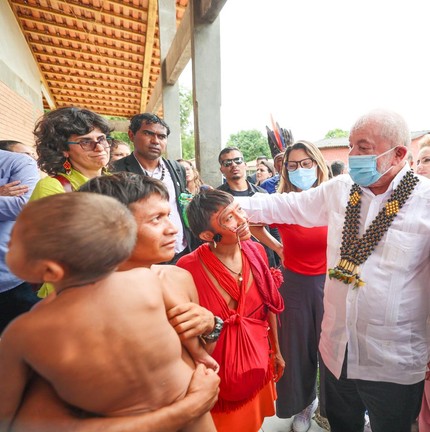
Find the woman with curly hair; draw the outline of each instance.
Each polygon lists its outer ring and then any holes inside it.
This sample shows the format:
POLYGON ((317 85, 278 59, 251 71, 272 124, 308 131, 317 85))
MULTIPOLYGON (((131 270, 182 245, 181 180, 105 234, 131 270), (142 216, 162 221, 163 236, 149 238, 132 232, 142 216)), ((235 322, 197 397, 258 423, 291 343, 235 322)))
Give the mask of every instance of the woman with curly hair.
POLYGON ((38 156, 38 164, 40 169, 49 175, 40 180, 36 186, 30 200, 35 200, 50 195, 77 190, 83 184, 90 179, 100 175, 109 161, 110 150, 109 135, 111 128, 103 117, 89 110, 73 107, 65 107, 46 113, 37 123, 34 132, 36 139, 36 149, 38 156))
MULTIPOLYGON (((111 130, 106 120, 101 116, 89 110, 72 107, 65 107, 45 113, 35 126, 34 134, 36 138, 36 149, 38 156, 38 167, 49 175, 38 181, 29 200, 33 201, 51 195, 75 191, 90 179, 101 175, 109 161, 110 149, 109 134, 111 130)), ((46 283, 38 290, 38 296, 44 298, 53 291, 53 285, 46 283)))

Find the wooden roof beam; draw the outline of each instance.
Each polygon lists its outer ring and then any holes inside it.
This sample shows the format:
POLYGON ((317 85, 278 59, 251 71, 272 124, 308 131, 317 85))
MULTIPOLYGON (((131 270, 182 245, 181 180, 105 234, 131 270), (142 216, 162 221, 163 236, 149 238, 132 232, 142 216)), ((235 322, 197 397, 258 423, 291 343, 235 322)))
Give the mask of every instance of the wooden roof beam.
MULTIPOLYGON (((70 19, 74 20, 80 23, 84 23, 93 26, 92 30, 85 29, 85 33, 90 34, 99 35, 98 33, 94 33, 94 29, 98 26, 114 30, 118 30, 116 27, 108 25, 104 23, 100 22, 99 23, 83 18, 72 16, 62 13, 55 12, 51 9, 38 6, 31 6, 27 4, 23 4, 21 8, 26 8, 34 11, 46 13, 58 18, 61 18, 65 20, 70 19)), ((31 19, 36 22, 50 26, 58 27, 58 23, 54 21, 50 21, 42 18, 39 19, 32 17, 31 18, 21 13, 18 9, 16 12, 20 19, 31 20, 31 19)), ((136 31, 127 30, 122 28, 120 31, 125 34, 127 34, 134 37, 141 38, 144 33, 145 35, 145 29, 142 31, 136 31)), ((73 31, 75 27, 64 27, 73 31)), ((144 23, 142 23, 142 24, 144 28, 144 23)))
POLYGON ((150 69, 152 62, 154 40, 155 38, 155 26, 158 14, 158 7, 157 0, 148 0, 148 9, 147 28, 145 46, 145 54, 143 68, 142 86, 140 108, 140 112, 144 112, 146 108, 148 98, 148 94, 150 78, 150 69))
MULTIPOLYGON (((85 40, 81 40, 68 36, 60 36, 32 29, 27 29, 26 32, 28 35, 55 40, 74 43, 75 44, 93 46, 94 44, 85 40)), ((141 45, 137 45, 140 49, 141 52, 128 51, 127 48, 121 49, 111 45, 101 43, 98 41, 97 47, 101 48, 122 54, 127 50, 127 53, 131 54, 134 56, 138 56, 143 58, 143 48, 141 45)), ((33 39, 32 38, 29 43, 38 42, 33 39)), ((52 45, 55 46, 60 46, 58 45, 52 45)))
MULTIPOLYGON (((104 54, 99 51, 95 53, 91 51, 82 50, 66 47, 61 46, 47 45, 42 42, 31 41, 30 44, 33 48, 35 54, 42 55, 48 55, 55 56, 59 58, 65 58, 60 54, 55 55, 55 51, 62 51, 69 54, 76 55, 88 56, 100 59, 100 62, 93 62, 96 64, 108 64, 107 60, 115 61, 134 66, 139 68, 133 70, 140 70, 141 62, 118 57, 114 57, 106 53, 104 54), (50 49, 54 52, 49 52, 48 49, 50 49)), ((118 66, 118 68, 123 68, 127 70, 127 66, 118 66)), ((73 60, 78 60, 75 56, 73 60)), ((85 59, 85 63, 89 60, 85 59)))
POLYGON ((211 23, 215 21, 227 0, 201 0, 198 3, 198 20, 201 22, 207 22, 211 23))
POLYGON ((51 74, 59 76, 69 77, 81 78, 85 78, 89 79, 96 78, 102 79, 106 77, 111 77, 114 81, 119 77, 129 80, 137 80, 140 86, 140 75, 138 72, 138 76, 132 76, 124 74, 120 70, 105 72, 99 70, 89 69, 83 70, 81 69, 77 70, 78 74, 71 75, 70 72, 63 72, 45 68, 48 67, 55 67, 63 69, 67 68, 67 65, 60 66, 58 65, 54 65, 49 62, 45 62, 41 61, 40 64, 42 67, 42 72, 45 74, 51 74))
MULTIPOLYGON (((73 13, 69 14, 65 13, 65 15, 70 17, 74 16, 76 11, 74 9, 82 10, 84 11, 93 13, 101 18, 101 17, 111 19, 109 18, 115 17, 138 24, 142 24, 140 20, 126 15, 113 14, 105 11, 105 8, 96 7, 86 4, 62 0, 56 0, 56 4, 59 5, 60 4, 69 8, 73 10, 73 13)), ((24 0, 19 1, 15 0, 15 6, 20 7, 31 9, 35 6, 30 5, 24 0)), ((49 8, 37 7, 37 11, 38 10, 45 12, 50 13, 51 9, 55 13, 62 13, 54 9, 54 7, 49 8)), ((133 10, 145 15, 147 12, 144 8, 138 8, 133 10)), ((126 4, 122 4, 122 9, 126 8, 130 9, 126 4)), ((81 20, 86 21, 89 19, 86 17, 81 20)), ((75 18, 81 19, 81 17, 77 17, 75 18)))
MULTIPOLYGON (((191 24, 190 7, 187 7, 183 17, 173 40, 169 51, 163 64, 165 72, 165 83, 172 86, 177 80, 191 58, 191 24)), ((147 105, 147 111, 156 112, 162 106, 162 76, 159 75, 158 79, 147 105)))
MULTIPOLYGON (((137 91, 141 88, 139 84, 133 84, 125 82, 114 82, 107 80, 92 78, 73 77, 71 78, 79 79, 80 83, 88 85, 92 85, 96 83, 102 84, 109 88, 113 89, 117 89, 123 91, 137 91), (123 87, 130 87, 130 90, 127 90, 123 87)), ((49 84, 53 83, 57 83, 61 85, 72 83, 73 84, 70 80, 66 81, 62 80, 54 79, 47 77, 49 84)), ((57 76, 56 74, 53 75, 57 76)))
POLYGON ((67 87, 51 86, 51 90, 54 95, 61 95, 62 92, 73 95, 76 94, 77 96, 82 95, 86 95, 98 97, 100 95, 117 98, 118 99, 124 99, 124 102, 129 101, 135 101, 135 103, 139 103, 140 99, 139 95, 124 91, 119 90, 113 91, 112 90, 108 91, 100 89, 95 91, 86 89, 80 89, 67 87))
MULTIPOLYGON (((19 18, 23 21, 27 21, 37 25, 41 25, 65 30, 67 32, 73 31, 73 32, 82 36, 88 37, 90 35, 94 37, 98 38, 104 41, 111 41, 115 43, 119 41, 130 45, 134 45, 140 48, 142 47, 142 43, 140 42, 142 34, 140 35, 139 42, 134 41, 129 39, 119 38, 102 34, 90 32, 82 30, 75 28, 71 28, 67 26, 56 23, 54 24, 41 21, 31 17, 24 16, 19 18)), ((24 33, 31 31, 28 27, 21 27, 24 33)), ((51 33, 42 33, 46 36, 51 36, 51 33)), ((75 43, 78 40, 74 39, 75 43)))

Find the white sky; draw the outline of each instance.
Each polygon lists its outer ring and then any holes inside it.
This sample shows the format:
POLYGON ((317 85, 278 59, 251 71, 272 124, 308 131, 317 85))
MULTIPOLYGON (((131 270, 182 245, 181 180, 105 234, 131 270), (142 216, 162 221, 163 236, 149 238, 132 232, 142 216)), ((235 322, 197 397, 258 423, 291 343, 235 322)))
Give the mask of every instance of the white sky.
POLYGON ((270 126, 270 113, 282 127, 292 130, 295 139, 320 140, 331 129, 340 128, 348 131, 357 117, 374 108, 380 107, 394 109, 405 117, 412 131, 430 129, 430 2, 425 0, 228 0, 221 12, 222 132, 223 146, 231 134, 250 129, 257 129, 265 133, 265 125, 270 126))

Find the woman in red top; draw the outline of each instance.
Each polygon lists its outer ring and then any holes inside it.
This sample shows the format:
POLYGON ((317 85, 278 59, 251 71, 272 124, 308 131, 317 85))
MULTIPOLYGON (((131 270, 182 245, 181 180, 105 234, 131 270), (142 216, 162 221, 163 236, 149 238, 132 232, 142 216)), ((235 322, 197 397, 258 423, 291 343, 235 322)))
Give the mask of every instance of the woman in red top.
POLYGON ((272 416, 274 412, 275 389, 273 381, 278 379, 282 375, 285 364, 280 353, 277 337, 276 314, 283 310, 283 302, 278 290, 280 274, 276 282, 267 265, 267 258, 262 246, 249 240, 250 234, 245 214, 230 194, 217 190, 208 190, 195 196, 187 208, 187 213, 190 226, 195 236, 206 242, 195 251, 181 258, 177 264, 191 273, 198 291, 200 305, 205 307, 222 319, 224 323, 221 333, 212 353, 213 358, 217 360, 220 366, 219 375, 221 379, 219 398, 211 412, 218 432, 257 432, 261 427, 265 416, 272 416))
MULTIPOLYGON (((312 416, 318 405, 318 399, 316 395, 316 383, 318 364, 318 348, 323 310, 323 292, 326 270, 327 227, 306 228, 299 225, 276 224, 281 237, 282 249, 279 253, 284 258, 282 271, 284 279, 280 289, 285 303, 285 309, 280 318, 279 337, 281 352, 286 363, 285 373, 277 384, 278 399, 276 403, 277 416, 281 418, 289 418, 293 416, 293 432, 304 432, 309 429, 312 416)), ((314 144, 306 141, 298 141, 285 150, 282 172, 281 170, 278 193, 297 193, 317 186, 322 182, 328 180, 328 170, 322 154, 314 144)))

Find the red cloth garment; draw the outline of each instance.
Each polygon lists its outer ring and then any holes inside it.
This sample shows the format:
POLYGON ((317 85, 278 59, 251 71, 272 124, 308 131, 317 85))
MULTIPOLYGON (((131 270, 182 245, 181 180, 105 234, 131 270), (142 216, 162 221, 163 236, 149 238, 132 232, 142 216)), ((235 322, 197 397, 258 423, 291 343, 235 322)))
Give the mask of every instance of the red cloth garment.
POLYGON ((277 228, 279 232, 283 246, 284 259, 283 263, 284 267, 296 273, 306 275, 316 275, 325 274, 327 270, 327 260, 326 256, 327 242, 327 226, 309 228, 298 225, 279 224, 275 224, 270 226, 277 228))
POLYGON ((217 258, 210 250, 207 243, 179 260, 178 266, 188 270, 193 276, 199 294, 200 304, 219 316, 225 321, 223 330, 212 355, 220 365, 219 375, 221 379, 219 398, 212 412, 228 412, 238 409, 254 398, 272 378, 273 374, 270 367, 267 314, 270 309, 276 311, 283 309, 283 301, 274 284, 270 271, 264 261, 258 248, 248 247, 243 248, 243 266, 242 270, 243 282, 239 285, 217 258), (237 310, 229 309, 227 303, 204 269, 203 264, 221 286, 231 297, 237 301, 237 310), (249 287, 249 280, 251 269, 254 279, 249 287))

